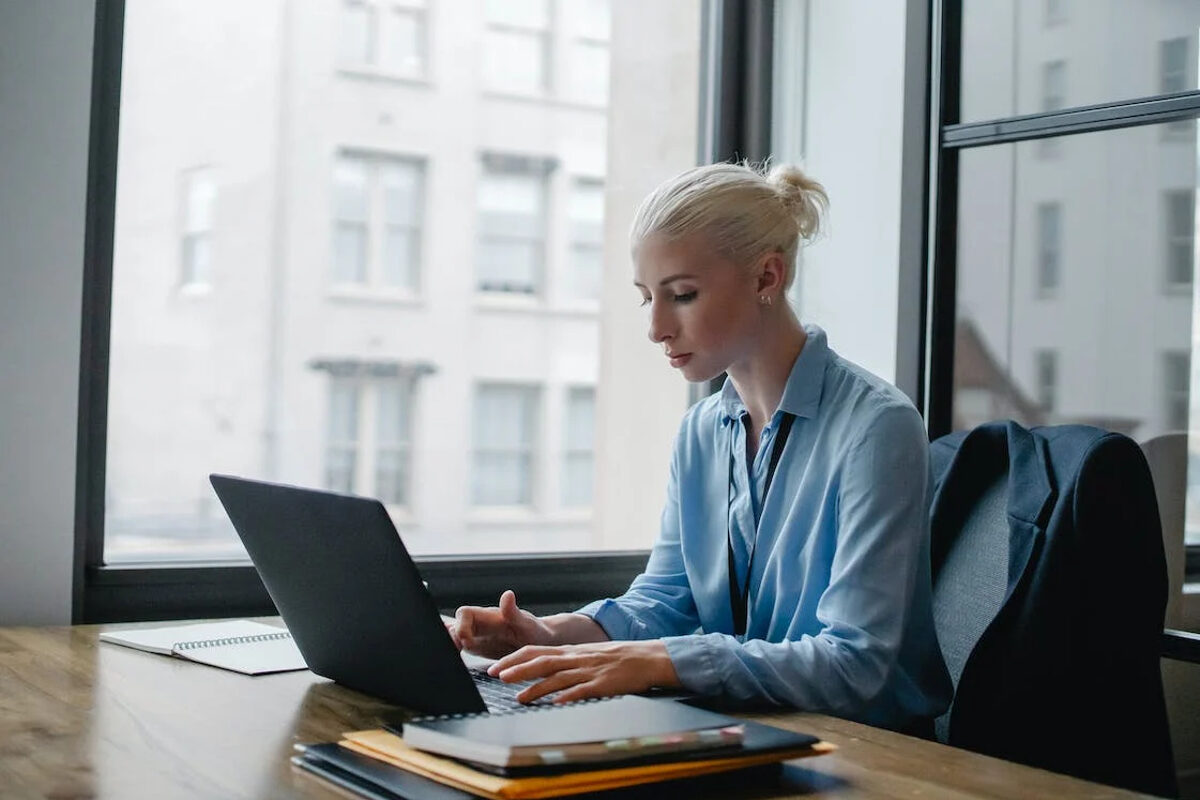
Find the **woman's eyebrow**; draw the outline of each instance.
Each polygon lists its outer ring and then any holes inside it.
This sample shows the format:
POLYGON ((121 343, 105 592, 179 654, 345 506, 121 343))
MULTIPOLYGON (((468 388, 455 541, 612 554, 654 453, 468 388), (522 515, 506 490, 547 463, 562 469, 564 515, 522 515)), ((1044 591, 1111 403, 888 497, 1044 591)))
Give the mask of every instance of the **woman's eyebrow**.
MULTIPOLYGON (((660 280, 658 284, 661 287, 678 280, 693 279, 697 276, 689 273, 677 273, 660 280)), ((642 284, 634 280, 633 285, 636 287, 644 289, 646 287, 642 284)))

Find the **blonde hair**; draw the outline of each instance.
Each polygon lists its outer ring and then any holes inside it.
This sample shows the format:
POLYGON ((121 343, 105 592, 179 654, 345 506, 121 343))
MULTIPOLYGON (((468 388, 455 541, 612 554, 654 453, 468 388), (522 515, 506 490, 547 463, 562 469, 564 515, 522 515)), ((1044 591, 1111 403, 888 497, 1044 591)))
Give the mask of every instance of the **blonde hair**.
POLYGON ((824 188, 795 165, 755 166, 744 163, 715 163, 690 169, 660 184, 639 206, 631 230, 631 246, 633 250, 650 235, 662 235, 674 240, 695 233, 706 234, 721 255, 739 264, 747 264, 767 253, 781 253, 787 268, 785 288, 791 286, 800 239, 811 241, 818 233, 829 202, 824 188))

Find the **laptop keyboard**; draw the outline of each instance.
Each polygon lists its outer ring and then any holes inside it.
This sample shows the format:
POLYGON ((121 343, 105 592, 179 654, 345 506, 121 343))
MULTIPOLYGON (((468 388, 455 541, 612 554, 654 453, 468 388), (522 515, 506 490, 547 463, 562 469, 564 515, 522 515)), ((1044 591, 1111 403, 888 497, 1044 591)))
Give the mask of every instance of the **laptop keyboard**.
POLYGON ((540 698, 534 702, 525 704, 518 701, 515 696, 528 686, 532 685, 533 681, 506 683, 482 670, 471 670, 471 675, 480 694, 489 711, 496 712, 551 704, 553 695, 540 698))

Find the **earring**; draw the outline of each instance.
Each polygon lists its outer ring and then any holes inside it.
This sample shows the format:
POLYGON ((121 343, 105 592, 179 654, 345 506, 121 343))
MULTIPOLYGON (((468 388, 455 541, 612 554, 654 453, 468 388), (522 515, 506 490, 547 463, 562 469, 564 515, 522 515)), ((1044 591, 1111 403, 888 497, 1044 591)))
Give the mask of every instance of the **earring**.
POLYGON ((760 303, 765 306, 770 307, 772 304, 772 297, 768 295, 761 295, 760 298, 760 303))

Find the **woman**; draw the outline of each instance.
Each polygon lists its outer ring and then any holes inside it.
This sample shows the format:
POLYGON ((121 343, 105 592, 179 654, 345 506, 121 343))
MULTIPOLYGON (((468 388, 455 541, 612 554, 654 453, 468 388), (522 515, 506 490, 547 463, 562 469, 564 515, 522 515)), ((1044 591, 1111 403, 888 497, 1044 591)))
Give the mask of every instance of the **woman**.
POLYGON ((499 659, 489 670, 505 681, 538 680, 518 697, 526 702, 556 691, 557 702, 671 686, 748 703, 766 702, 831 713, 897 729, 913 729, 945 709, 951 691, 932 623, 928 548, 929 466, 926 434, 917 411, 898 389, 835 354, 818 326, 801 326, 787 300, 800 240, 814 237, 827 200, 823 188, 796 167, 778 166, 768 176, 745 165, 719 164, 692 169, 657 187, 637 211, 631 236, 636 285, 649 312, 649 337, 688 381, 706 381, 727 372, 723 389, 688 410, 676 438, 661 529, 645 570, 622 597, 594 602, 575 613, 538 617, 520 609, 511 590, 503 594, 496 608, 462 607, 449 629, 458 647, 499 659))

